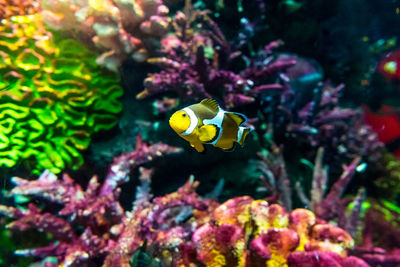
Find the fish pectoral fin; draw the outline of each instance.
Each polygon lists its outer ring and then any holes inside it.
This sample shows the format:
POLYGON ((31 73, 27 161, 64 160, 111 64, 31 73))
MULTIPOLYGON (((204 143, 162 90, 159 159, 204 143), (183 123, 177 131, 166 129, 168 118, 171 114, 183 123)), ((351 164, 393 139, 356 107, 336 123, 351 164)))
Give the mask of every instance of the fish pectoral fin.
POLYGON ((191 146, 195 148, 197 152, 203 152, 205 149, 203 144, 199 143, 190 143, 191 146))
POLYGON ((199 140, 202 142, 211 142, 218 136, 219 132, 219 128, 215 125, 209 124, 211 125, 204 125, 199 128, 199 140))
POLYGON ((244 115, 240 113, 232 112, 226 112, 226 115, 230 117, 230 118, 234 120, 237 125, 238 126, 239 126, 243 123, 247 121, 247 117, 244 115))

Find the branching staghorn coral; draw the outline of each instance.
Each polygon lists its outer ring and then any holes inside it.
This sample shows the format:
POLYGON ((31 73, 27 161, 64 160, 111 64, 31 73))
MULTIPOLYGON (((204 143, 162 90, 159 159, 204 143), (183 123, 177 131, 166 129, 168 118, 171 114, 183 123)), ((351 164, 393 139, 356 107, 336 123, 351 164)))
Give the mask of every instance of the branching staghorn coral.
MULTIPOLYGON (((26 209, 0 205, 0 213, 15 219, 8 227, 15 230, 37 229, 51 234, 57 242, 41 248, 18 250, 16 254, 40 257, 57 256, 57 264, 49 263, 45 266, 76 266, 91 266, 95 264, 105 266, 129 266, 138 260, 138 253, 145 253, 147 259, 157 266, 301 266, 315 260, 315 267, 319 257, 325 263, 345 267, 352 263, 354 267, 368 266, 361 259, 347 256, 347 250, 352 248, 353 240, 347 232, 339 228, 317 218, 311 211, 299 208, 288 214, 283 207, 277 204, 270 205, 264 200, 255 200, 247 196, 233 198, 220 205, 215 200, 202 198, 194 192, 198 184, 192 178, 175 192, 159 197, 153 198, 150 192, 152 169, 139 168, 141 185, 137 188, 133 209, 125 212, 118 201, 119 185, 127 181, 129 170, 151 161, 160 156, 181 151, 160 143, 149 146, 138 138, 136 150, 116 158, 110 167, 104 183, 100 184, 97 178, 93 177, 85 190, 65 174, 61 180, 46 170, 38 180, 31 181, 19 178, 12 179, 18 185, 8 194, 13 195, 35 196, 46 201, 38 205, 31 202, 26 209), (43 211, 50 203, 58 203, 62 207, 52 213, 43 211)), ((146 265, 150 262, 141 262, 146 265)))
POLYGON ((344 196, 346 188, 362 165, 358 156, 348 165, 344 165, 342 174, 336 182, 329 188, 327 166, 323 164, 323 149, 319 148, 316 156, 313 173, 311 188, 308 195, 305 191, 306 185, 298 180, 293 184, 287 175, 285 164, 282 157, 282 150, 275 146, 267 156, 259 154, 262 159, 257 164, 263 174, 262 179, 270 195, 269 199, 273 202, 281 203, 290 209, 292 202, 292 188, 296 189, 297 195, 303 205, 313 211, 318 218, 336 223, 341 228, 346 230, 357 242, 355 247, 351 254, 361 258, 372 266, 397 266, 400 262, 400 258, 396 256, 400 234, 398 227, 400 220, 400 209, 392 203, 385 201, 379 201, 372 199, 366 199, 366 189, 362 187, 355 196, 344 196), (385 233, 379 233, 379 229, 385 229, 385 233))
MULTIPOLYGON (((138 136, 135 150, 115 158, 114 162, 110 167, 104 183, 100 184, 96 175, 91 179, 85 191, 66 174, 60 179, 47 170, 36 180, 31 181, 19 178, 13 178, 13 182, 18 185, 8 194, 15 195, 35 196, 46 200, 48 204, 50 203, 62 205, 62 209, 54 214, 42 211, 40 207, 32 203, 25 209, 0 205, 0 213, 17 219, 7 226, 10 228, 22 230, 33 229, 51 233, 55 242, 46 247, 22 250, 15 252, 20 255, 41 257, 54 256, 58 258, 58 263, 67 266, 74 266, 79 263, 83 266, 89 266, 112 251, 124 241, 117 241, 125 226, 124 221, 129 220, 118 201, 120 190, 119 185, 127 181, 130 170, 146 163, 150 162, 159 157, 180 151, 180 149, 160 143, 148 145, 138 136)), ((137 202, 145 202, 146 194, 138 194, 137 202)), ((135 226, 130 229, 138 231, 142 228, 135 226)), ((144 188, 140 193, 146 193, 144 188)), ((118 264, 113 266, 123 266, 118 264)))
MULTIPOLYGON (((345 163, 359 156, 369 164, 379 161, 383 152, 383 145, 369 126, 364 123, 360 112, 356 110, 339 106, 339 100, 343 85, 335 87, 328 82, 324 83, 318 83, 313 86, 300 90, 295 86, 291 85, 293 79, 287 77, 283 91, 273 94, 265 93, 262 111, 259 115, 261 123, 258 131, 267 143, 271 141, 279 145, 284 144, 284 149, 285 160, 289 160, 290 155, 294 156, 291 152, 295 146, 298 153, 298 157, 313 160, 319 147, 324 147, 325 153, 324 162, 345 163), (290 151, 285 150, 290 147, 290 151)), ((288 68, 287 72, 282 74, 290 76, 291 68, 288 68)), ((338 164, 335 168, 340 168, 338 164)))
POLYGON ((159 46, 159 39, 167 30, 169 25, 168 8, 163 4, 162 0, 136 0, 130 1, 118 0, 114 1, 108 0, 86 0, 82 1, 72 0, 42 0, 43 15, 46 23, 50 28, 57 30, 62 30, 66 33, 71 30, 75 32, 82 41, 99 50, 102 54, 98 57, 97 62, 112 70, 116 71, 125 59, 130 57, 139 62, 145 61, 149 53, 153 53, 159 46))
MULTIPOLYGON (((234 60, 244 60, 239 50, 231 45, 215 23, 208 15, 206 11, 193 10, 192 6, 186 4, 185 13, 181 12, 177 13, 172 24, 174 32, 162 39, 163 57, 149 58, 148 62, 161 67, 161 72, 148 75, 144 82, 145 89, 137 95, 138 100, 161 93, 174 92, 182 99, 194 101, 213 97, 221 100, 223 107, 232 108, 254 102, 256 97, 263 92, 281 90, 283 86, 275 82, 279 72, 293 65, 296 61, 276 62, 271 57, 269 62, 263 65, 252 64, 255 59, 247 59, 252 63, 240 71, 233 71, 234 60)), ((278 40, 266 46, 261 52, 271 56, 272 50, 281 44, 278 40)))
POLYGON ((81 151, 89 146, 91 134, 100 130, 106 130, 112 128, 116 123, 118 114, 122 108, 119 99, 122 95, 122 89, 119 85, 119 78, 114 74, 103 70, 95 64, 96 55, 73 40, 55 36, 45 29, 40 14, 25 16, 15 16, 3 21, 0 25, 0 87, 5 89, 0 92, 0 166, 11 167, 20 162, 26 163, 29 168, 39 171, 46 169, 56 173, 67 167, 75 168, 83 163, 81 151))

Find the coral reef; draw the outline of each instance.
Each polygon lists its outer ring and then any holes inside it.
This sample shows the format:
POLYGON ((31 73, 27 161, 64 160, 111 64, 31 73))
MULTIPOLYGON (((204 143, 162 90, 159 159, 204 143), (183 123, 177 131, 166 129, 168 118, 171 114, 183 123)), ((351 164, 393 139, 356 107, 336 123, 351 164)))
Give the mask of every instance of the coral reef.
MULTIPOLYGON (((334 87, 329 83, 319 83, 300 89, 289 84, 294 80, 289 77, 286 82, 285 91, 277 96, 272 95, 263 102, 264 107, 262 111, 261 121, 266 121, 263 126, 259 127, 259 133, 264 135, 267 142, 271 139, 278 145, 284 144, 284 154, 287 161, 289 157, 295 158, 291 151, 296 147, 298 158, 304 158, 310 161, 314 158, 319 147, 323 147, 325 151, 324 162, 334 162, 340 164, 346 163, 356 157, 360 157, 369 164, 379 161, 383 152, 383 145, 369 126, 362 121, 361 115, 357 110, 339 107, 339 100, 343 85, 334 87)), ((340 168, 337 164, 334 168, 340 168)))
MULTIPOLYGON (((44 211, 37 205, 30 203, 26 209, 22 209, 0 205, 0 212, 17 220, 8 225, 9 228, 23 230, 36 229, 50 233, 57 242, 41 248, 20 250, 16 252, 18 255, 35 256, 44 258, 48 256, 56 256, 60 264, 67 266, 78 264, 90 264, 112 251, 119 245, 123 244, 124 240, 117 241, 124 228, 124 222, 129 221, 130 216, 125 214, 118 200, 120 192, 119 185, 127 181, 129 177, 128 175, 131 169, 151 161, 161 156, 179 152, 179 149, 161 143, 157 143, 150 146, 143 142, 139 136, 137 140, 136 149, 115 159, 110 168, 103 184, 99 183, 96 175, 91 179, 85 191, 66 174, 60 179, 47 170, 37 180, 31 181, 19 178, 13 178, 13 182, 17 185, 9 194, 41 197, 51 203, 63 206, 54 214, 44 211), (82 231, 76 228, 76 224, 80 226, 82 231)), ((137 193, 137 203, 143 202, 143 209, 146 205, 145 200, 147 196, 143 190, 137 193)), ((141 236, 131 236, 134 242, 142 242, 141 236)), ((141 232, 141 228, 134 226, 129 230, 141 232)), ((179 202, 182 194, 175 197, 179 202)), ((183 195, 189 193, 183 189, 183 195)), ((119 264, 111 266, 123 266, 119 264)), ((145 213, 141 213, 143 218, 145 213)))
MULTIPOLYGON (((157 94, 173 91, 182 99, 196 101, 206 98, 214 97, 221 100, 222 107, 231 108, 254 102, 256 96, 263 92, 281 90, 283 86, 274 82, 279 72, 290 66, 294 65, 295 61, 290 60, 285 62, 275 61, 271 57, 267 64, 258 64, 254 63, 238 72, 231 71, 234 60, 244 60, 239 50, 228 43, 218 27, 205 11, 193 10, 191 6, 186 6, 186 12, 177 12, 172 23, 174 32, 162 39, 163 57, 151 58, 147 61, 162 68, 160 73, 149 74, 144 83, 145 89, 136 96, 139 100, 157 94)), ((281 44, 278 40, 266 46, 262 51, 267 57, 272 55, 272 50, 281 44)))
POLYGON ((253 199, 249 197, 239 197, 229 200, 216 208, 213 213, 211 222, 203 225, 193 234, 193 239, 197 252, 197 258, 207 266, 303 266, 313 255, 321 255, 321 257, 331 257, 335 259, 326 260, 331 263, 337 261, 354 261, 357 266, 367 266, 362 260, 351 257, 343 259, 339 256, 346 257, 346 249, 353 247, 353 241, 349 234, 339 228, 318 220, 311 211, 303 209, 296 209, 289 214, 285 212, 284 208, 276 204, 269 205, 266 201, 253 199))
MULTIPOLYGON (((163 144, 156 144, 149 146, 143 142, 139 135, 135 151, 116 157, 102 185, 95 176, 91 179, 85 190, 65 174, 61 180, 48 171, 44 172, 38 180, 29 181, 21 178, 12 178, 17 186, 8 194, 12 196, 35 196, 46 200, 47 204, 56 203, 62 206, 54 213, 47 212, 39 205, 30 202, 26 209, 0 205, 0 213, 15 219, 7 227, 16 230, 36 229, 51 233, 56 242, 41 248, 17 250, 18 255, 34 256, 42 258, 53 256, 57 257, 57 264, 89 266, 95 263, 105 266, 127 266, 142 249, 160 266, 187 266, 203 264, 207 266, 275 266, 302 266, 310 260, 319 257, 325 262, 345 266, 351 263, 355 266, 368 266, 361 259, 347 255, 347 250, 352 248, 354 241, 346 231, 320 220, 310 211, 303 209, 296 209, 288 214, 282 206, 244 196, 231 199, 220 205, 212 199, 203 199, 194 191, 198 185, 192 178, 175 192, 161 197, 152 198, 150 191, 152 169, 139 168, 141 185, 137 188, 133 209, 125 213, 118 201, 120 191, 119 186, 126 181, 130 170, 163 155, 181 151, 163 144)), ((50 263, 45 266, 57 266, 50 263)))
POLYGON ((344 196, 347 187, 357 172, 362 171, 359 157, 355 158, 349 165, 344 165, 342 174, 336 182, 328 187, 328 166, 323 164, 324 149, 320 148, 317 153, 314 166, 310 192, 305 192, 306 185, 297 180, 294 185, 288 176, 281 149, 276 146, 267 156, 260 154, 262 160, 256 163, 263 173, 262 179, 270 196, 266 199, 282 204, 290 210, 293 202, 292 187, 296 190, 297 196, 304 205, 314 212, 318 218, 328 221, 333 222, 353 236, 357 242, 356 246, 351 253, 363 259, 372 266, 395 266, 400 263, 400 259, 396 255, 400 238, 398 230, 400 209, 391 202, 371 199, 366 199, 366 188, 359 188, 357 196, 344 196), (385 229, 384 233, 380 233, 377 229, 385 229))
POLYGON ((57 173, 66 168, 76 168, 83 163, 81 151, 89 146, 91 133, 112 128, 115 124, 122 106, 119 102, 122 92, 117 75, 103 70, 96 65, 95 60, 96 55, 75 41, 54 35, 47 31, 43 24, 41 14, 25 16, 15 16, 7 20, 3 20, 0 26, 0 87, 7 89, 0 91, 0 166, 10 167, 22 162, 30 169, 41 171, 46 168, 52 172, 57 173))
POLYGON ((165 34, 169 27, 168 8, 159 0, 150 0, 128 1, 119 0, 115 1, 101 0, 103 1, 81 1, 69 0, 65 1, 49 0, 43 0, 42 5, 44 20, 49 27, 56 30, 62 30, 66 32, 73 30, 78 35, 81 40, 90 45, 97 48, 102 54, 97 59, 97 63, 103 65, 112 70, 116 71, 123 61, 129 57, 139 62, 145 61, 149 55, 159 46, 159 38, 165 34))
POLYGON ((328 184, 328 175, 326 166, 323 163, 323 149, 319 148, 315 161, 310 192, 306 194, 305 189, 308 186, 303 184, 297 179, 294 184, 288 176, 284 160, 283 161, 282 150, 275 146, 272 151, 267 155, 258 154, 261 160, 256 163, 263 174, 261 178, 268 192, 270 200, 278 203, 290 210, 292 209, 292 202, 294 198, 292 190, 295 189, 298 197, 304 206, 315 212, 318 217, 327 221, 337 220, 339 226, 346 229, 346 225, 347 219, 345 211, 349 200, 342 198, 347 186, 353 177, 360 162, 360 158, 356 158, 348 165, 344 165, 342 175, 329 189, 328 184))
POLYGON ((315 61, 294 55, 274 52, 282 44, 281 40, 272 42, 256 53, 250 56, 242 50, 242 42, 229 43, 218 27, 205 11, 194 10, 190 5, 185 7, 185 13, 177 12, 172 24, 175 32, 162 39, 163 57, 151 58, 147 61, 161 67, 161 72, 148 75, 144 82, 145 89, 137 95, 138 99, 173 92, 183 101, 192 102, 211 97, 218 99, 222 106, 228 109, 236 109, 247 104, 248 109, 254 108, 261 112, 248 114, 258 118, 250 121, 256 124, 256 130, 262 140, 266 129, 271 129, 274 142, 298 148, 300 158, 313 159, 318 147, 323 146, 327 151, 325 161, 343 163, 346 158, 350 160, 356 156, 365 157, 368 162, 375 162, 381 157, 382 145, 369 127, 362 122, 360 113, 353 109, 339 107, 339 99, 344 86, 333 87, 329 82, 322 83, 323 75, 321 67, 315 61))
MULTIPOLYGON (((5 180, 0 202, 0 265, 24 265, 59 266, 240 266, 244 267, 303 266, 336 266, 351 267, 400 266, 400 197, 399 160, 389 152, 399 153, 397 108, 384 105, 398 105, 394 92, 399 85, 377 78, 375 63, 381 53, 395 49, 397 40, 384 34, 381 41, 367 35, 371 30, 351 34, 363 20, 348 15, 338 16, 334 12, 345 9, 354 1, 327 3, 321 0, 269 1, 259 0, 215 1, 147 0, 0 0, 0 169, 1 173, 31 171, 25 178, 12 177, 15 187, 9 188, 5 180), (249 124, 254 130, 245 149, 227 154, 212 150, 204 154, 192 154, 170 144, 181 144, 169 134, 166 119, 173 110, 205 98, 215 98, 224 109, 247 114, 249 124), (346 103, 359 103, 366 100, 365 116, 353 105, 342 106, 343 76, 352 85, 347 95, 360 94, 359 98, 346 103), (308 37, 321 34, 323 40, 336 40, 326 47, 298 47, 310 40, 318 44, 322 39, 308 37), (276 30, 296 26, 303 22, 305 30, 275 35, 276 30), (123 102, 119 76, 114 72, 120 72, 126 92, 123 102), (318 61, 295 54, 303 50, 306 56, 318 56, 318 61), (337 23, 336 31, 323 28, 333 22, 337 23), (323 13, 313 12, 321 7, 333 8, 323 13), (335 75, 333 82, 326 80, 325 73, 335 75), (206 185, 197 192, 199 184, 194 175, 206 185), (360 49, 353 55, 345 56, 358 45, 360 49), (86 151, 93 137, 98 143, 86 151), (136 136, 136 147, 133 151, 131 142, 136 136), (336 69, 327 66, 328 58, 336 69), (336 50, 321 57, 334 46, 336 50), (114 159, 106 172, 106 161, 110 162, 114 159), (382 90, 371 93, 373 86, 382 90), (175 15, 169 18, 169 7, 175 15), (305 14, 311 21, 299 18, 305 14), (350 28, 346 21, 354 21, 350 28)), ((396 52, 386 60, 398 60, 396 52)), ((365 7, 376 6, 370 0, 365 7)))

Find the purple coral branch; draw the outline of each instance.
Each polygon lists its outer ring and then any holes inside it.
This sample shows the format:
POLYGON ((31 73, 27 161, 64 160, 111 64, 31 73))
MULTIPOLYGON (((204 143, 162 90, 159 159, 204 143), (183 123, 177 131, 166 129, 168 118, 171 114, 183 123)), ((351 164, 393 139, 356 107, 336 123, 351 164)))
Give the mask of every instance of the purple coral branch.
POLYGON ((273 197, 277 197, 282 204, 287 210, 291 210, 292 206, 290 182, 289 178, 286 172, 285 164, 282 153, 282 148, 277 147, 276 145, 272 145, 272 149, 269 155, 265 156, 260 153, 257 153, 262 160, 257 162, 258 168, 267 176, 262 178, 263 182, 266 184, 268 189, 273 189, 272 193, 273 197))
POLYGON ((106 196, 113 192, 119 185, 128 181, 131 169, 144 164, 164 155, 181 152, 182 151, 180 148, 172 147, 162 143, 157 143, 149 146, 145 143, 139 134, 136 141, 136 149, 129 153, 125 153, 118 157, 116 157, 110 167, 104 183, 100 191, 100 196, 106 196))
POLYGON ((343 172, 338 181, 334 184, 326 197, 327 202, 331 199, 339 199, 342 195, 348 184, 351 180, 361 159, 360 157, 356 157, 349 165, 343 165, 343 172))
POLYGON ((247 69, 245 77, 248 79, 256 80, 263 79, 263 78, 271 76, 273 74, 281 72, 290 67, 296 64, 296 60, 292 60, 288 61, 280 61, 274 62, 267 66, 262 70, 258 71, 255 71, 251 69, 247 69))
POLYGON ((317 151, 314 167, 313 180, 312 178, 311 200, 311 206, 314 211, 315 207, 323 201, 323 199, 327 185, 328 178, 327 175, 327 171, 326 167, 323 166, 323 159, 324 151, 322 147, 320 147, 317 151))
POLYGON ((360 188, 356 196, 353 201, 354 206, 351 213, 346 220, 344 227, 345 230, 353 237, 355 237, 358 225, 359 225, 361 217, 362 207, 362 203, 365 201, 366 197, 366 192, 365 188, 360 188))

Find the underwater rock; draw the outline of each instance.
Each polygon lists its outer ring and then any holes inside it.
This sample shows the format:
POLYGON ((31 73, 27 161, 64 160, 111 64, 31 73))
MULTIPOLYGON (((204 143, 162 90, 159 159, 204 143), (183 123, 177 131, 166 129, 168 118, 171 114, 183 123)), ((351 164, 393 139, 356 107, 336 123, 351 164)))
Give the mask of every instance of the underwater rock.
POLYGON ((69 0, 65 1, 51 0, 43 0, 42 5, 44 21, 51 28, 55 30, 61 30, 68 34, 68 31, 76 32, 83 42, 98 50, 101 54, 97 59, 97 63, 106 67, 111 70, 117 71, 119 67, 125 59, 130 58, 138 62, 143 62, 159 45, 159 38, 165 34, 168 29, 170 20, 167 16, 169 11, 161 0, 149 0, 127 1, 120 0, 114 1, 103 0, 99 1, 81 1, 69 0))
POLYGON ((27 168, 39 172, 45 169, 57 173, 66 168, 78 168, 83 162, 81 150, 86 149, 90 142, 90 137, 92 133, 112 128, 116 123, 122 106, 119 100, 123 92, 119 84, 119 77, 113 73, 108 72, 97 66, 95 62, 96 55, 75 41, 54 35, 45 29, 40 14, 25 16, 15 16, 3 21, 0 25, 0 87, 7 89, 0 91, 0 166, 12 167, 18 163, 24 163, 27 168))

